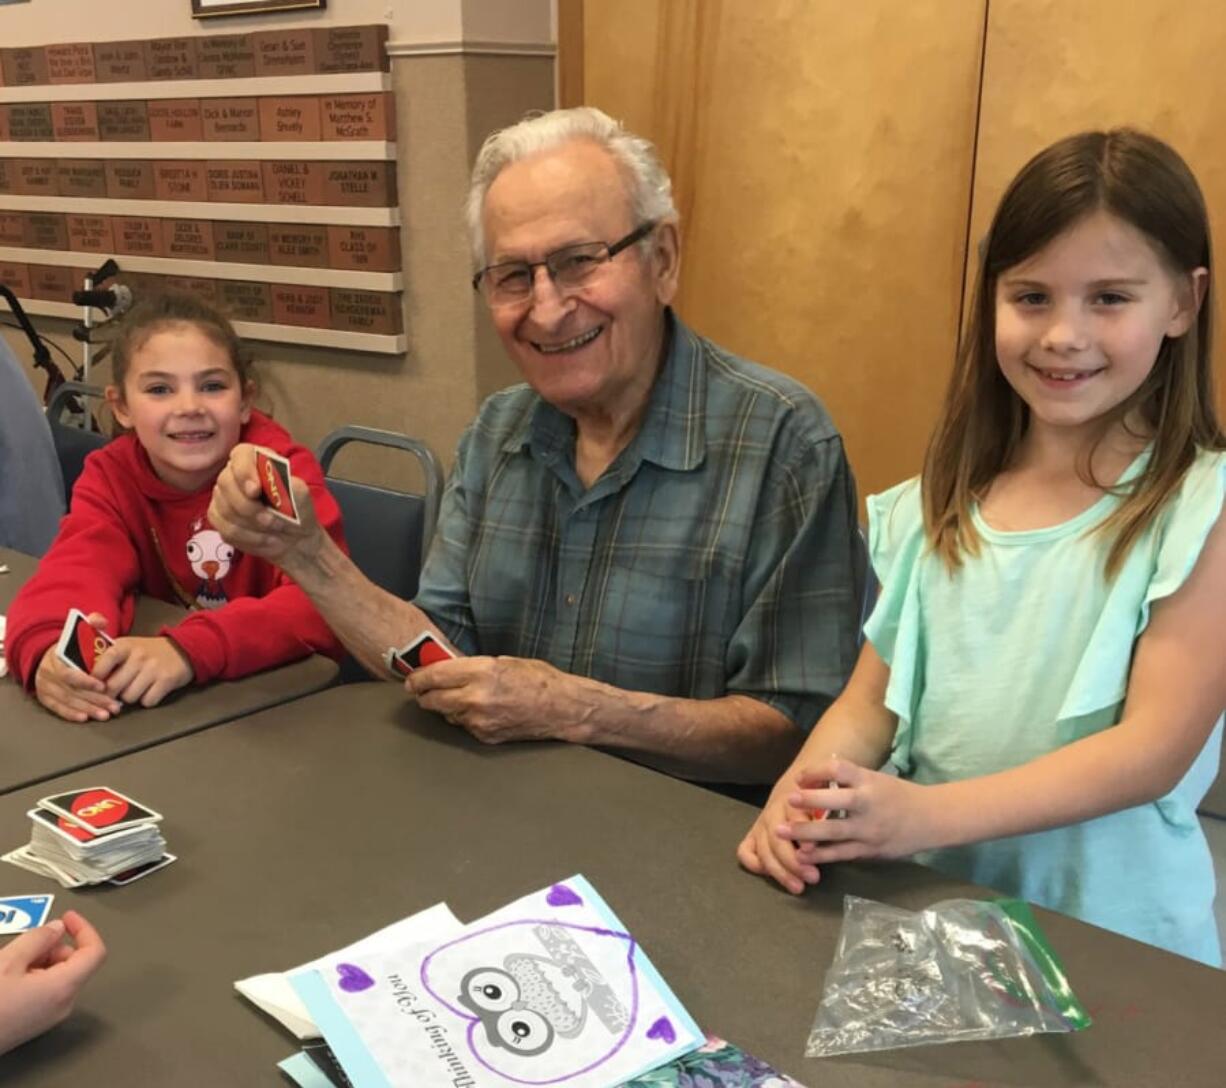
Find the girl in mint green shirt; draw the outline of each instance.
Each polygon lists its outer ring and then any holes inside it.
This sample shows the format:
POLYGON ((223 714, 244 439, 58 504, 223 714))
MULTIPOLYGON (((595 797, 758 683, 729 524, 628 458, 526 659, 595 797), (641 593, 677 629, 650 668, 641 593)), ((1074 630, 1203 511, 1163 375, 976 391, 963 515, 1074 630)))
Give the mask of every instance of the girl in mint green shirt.
POLYGON ((1006 190, 987 236, 970 325, 920 477, 869 499, 870 551, 881 589, 860 658, 846 689, 821 719, 737 851, 743 866, 797 892, 818 881, 824 864, 860 858, 910 856, 952 875, 989 886, 1208 963, 1222 962, 1212 910, 1215 883, 1211 857, 1194 813, 1218 771, 1226 691, 1226 440, 1215 416, 1210 359, 1210 242, 1203 197, 1185 162, 1165 143, 1123 128, 1068 137, 1031 159, 1006 190), (824 810, 845 810, 845 820, 814 820, 824 810), (897 775, 877 771, 888 758, 897 775))

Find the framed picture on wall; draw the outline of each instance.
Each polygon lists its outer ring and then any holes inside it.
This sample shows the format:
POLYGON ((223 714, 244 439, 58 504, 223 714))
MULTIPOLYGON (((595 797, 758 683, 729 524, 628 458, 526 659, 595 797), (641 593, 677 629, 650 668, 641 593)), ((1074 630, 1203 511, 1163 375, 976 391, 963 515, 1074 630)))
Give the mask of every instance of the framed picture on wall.
POLYGON ((191 0, 192 14, 194 18, 200 18, 244 14, 252 14, 301 9, 321 9, 326 7, 326 0, 191 0))

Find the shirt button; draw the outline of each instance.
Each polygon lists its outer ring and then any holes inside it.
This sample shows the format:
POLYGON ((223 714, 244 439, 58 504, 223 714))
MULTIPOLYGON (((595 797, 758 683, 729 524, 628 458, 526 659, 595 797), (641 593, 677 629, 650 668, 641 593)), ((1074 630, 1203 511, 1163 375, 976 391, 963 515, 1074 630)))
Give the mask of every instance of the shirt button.
POLYGON ((565 597, 565 604, 568 606, 573 606, 576 602, 576 596, 573 594, 567 594, 565 597))

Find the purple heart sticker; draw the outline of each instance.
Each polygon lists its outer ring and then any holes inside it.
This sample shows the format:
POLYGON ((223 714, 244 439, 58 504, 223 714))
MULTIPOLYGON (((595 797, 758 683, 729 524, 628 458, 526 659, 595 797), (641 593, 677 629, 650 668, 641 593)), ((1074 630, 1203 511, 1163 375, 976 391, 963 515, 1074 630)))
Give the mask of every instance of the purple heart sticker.
POLYGON ((366 972, 356 965, 345 963, 339 963, 336 968, 338 973, 340 989, 348 993, 358 993, 373 987, 376 983, 366 972))
POLYGON ((667 1044, 672 1044, 676 1038, 675 1030, 668 1017, 659 1017, 648 1029, 646 1033, 647 1039, 660 1040, 667 1044))
POLYGON ((551 887, 546 898, 548 904, 553 907, 574 906, 582 905, 582 900, 579 895, 564 884, 558 884, 551 887))

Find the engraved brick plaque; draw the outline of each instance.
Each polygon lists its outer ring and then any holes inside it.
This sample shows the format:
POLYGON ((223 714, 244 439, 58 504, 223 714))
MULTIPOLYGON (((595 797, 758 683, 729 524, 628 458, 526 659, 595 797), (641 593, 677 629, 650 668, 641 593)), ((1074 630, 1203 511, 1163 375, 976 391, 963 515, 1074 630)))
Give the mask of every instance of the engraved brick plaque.
POLYGON ((24 247, 26 235, 25 222, 25 215, 17 212, 0 212, 0 245, 15 247, 24 247))
POLYGON ((211 304, 215 304, 217 295, 217 281, 210 279, 194 277, 163 276, 158 278, 157 286, 172 288, 190 293, 199 296, 211 304))
POLYGON ((9 121, 9 106, 6 104, 0 104, 0 142, 7 142, 11 139, 11 135, 9 121))
POLYGON ((19 298, 32 298, 28 264, 20 262, 4 261, 0 263, 0 283, 7 287, 19 298))
POLYGON ((126 41, 94 44, 95 73, 97 81, 102 83, 123 82, 138 82, 147 80, 144 43, 139 41, 126 41))
POLYGON ((150 217, 131 217, 121 216, 112 218, 112 225, 116 255, 161 257, 166 255, 163 237, 163 220, 150 217))
POLYGON ((388 71, 388 61, 386 46, 388 28, 386 24, 367 26, 320 28, 315 31, 316 71, 324 73, 378 70, 388 71))
POLYGON ((187 219, 168 219, 163 223, 166 255, 173 258, 212 261, 215 255, 213 225, 210 221, 187 219))
POLYGON ((196 161, 163 161, 154 163, 154 189, 157 200, 192 201, 207 201, 207 183, 204 163, 196 161))
POLYGON ((95 67, 93 49, 89 43, 73 43, 46 46, 45 51, 49 82, 53 84, 72 84, 91 83, 95 81, 95 67))
POLYGON ((274 284, 271 289, 274 322, 278 324, 324 328, 330 326, 329 296, 326 288, 274 284))
POLYGON ((72 197, 105 198, 107 194, 107 185, 105 163, 99 160, 57 160, 56 165, 56 187, 60 196, 72 197))
POLYGON ((66 216, 50 213, 30 213, 25 216, 25 246, 31 248, 68 250, 68 238, 66 216))
POLYGON ((11 194, 16 192, 16 182, 14 166, 14 161, 7 159, 0 159, 0 194, 11 194))
POLYGON ((382 272, 399 271, 400 263, 399 233, 397 228, 334 226, 327 227, 328 237, 329 265, 334 269, 382 272))
POLYGON ((394 139, 395 122, 392 95, 384 93, 324 96, 320 103, 322 138, 326 140, 372 140, 385 141, 394 139))
POLYGON ((59 195, 56 162, 50 159, 19 159, 12 162, 15 195, 54 196, 59 195))
POLYGON ((207 36, 197 40, 198 79, 213 79, 246 78, 255 76, 255 51, 250 36, 245 34, 207 36))
POLYGON ((265 223, 227 222, 216 222, 214 228, 216 261, 262 264, 269 263, 268 227, 265 223))
POLYGON ((322 172, 322 202, 327 205, 388 207, 395 204, 395 173, 394 164, 385 162, 349 163, 328 162, 317 164, 322 172))
POLYGON ((255 72, 256 76, 295 75, 312 74, 315 70, 314 36, 312 30, 289 30, 258 33, 251 37, 255 52, 255 72))
POLYGON ((323 203, 323 164, 309 162, 287 161, 267 161, 262 164, 265 196, 268 203, 317 205, 323 203))
POLYGON ((81 102, 56 102, 51 105, 52 124, 55 139, 61 141, 98 141, 100 137, 96 103, 83 101, 81 102))
POLYGON ((54 135, 51 107, 49 103, 11 103, 8 108, 10 139, 14 141, 53 141, 54 135))
POLYGON ((114 199, 153 199, 155 195, 153 164, 149 161, 135 160, 106 161, 107 197, 114 199))
POLYGON ((45 49, 41 47, 19 47, 0 50, 0 67, 3 73, 4 85, 12 87, 47 84, 49 80, 45 49))
POLYGON ((258 141, 260 137, 258 98, 217 98, 201 100, 203 139, 211 141, 258 141))
POLYGON ((148 103, 147 110, 151 139, 155 141, 176 141, 193 142, 203 140, 203 134, 200 104, 196 99, 168 99, 164 100, 152 100, 148 103))
POLYGON ((270 263, 280 265, 323 268, 328 266, 328 240, 326 227, 302 224, 272 224, 268 229, 270 263))
POLYGON ((320 101, 315 96, 263 97, 259 101, 259 121, 261 138, 266 141, 317 141, 321 138, 320 101))
POLYGON ((79 286, 79 278, 76 270, 58 266, 32 265, 29 269, 31 297, 47 301, 71 303, 72 292, 79 286))
POLYGON ((212 202, 255 203, 264 203, 263 171, 259 162, 224 161, 206 163, 207 199, 212 202))
POLYGON ((108 216, 69 214, 65 217, 67 221, 68 246, 71 250, 99 254, 111 254, 114 250, 114 239, 110 220, 108 216))
POLYGON ((97 104, 98 122, 101 141, 148 141, 150 137, 147 103, 143 101, 102 101, 97 104))
POLYGON ((145 44, 147 78, 151 80, 174 80, 193 79, 198 77, 198 71, 195 42, 192 38, 149 39, 145 44))
POLYGON ((217 305, 234 321, 272 323, 273 317, 271 288, 267 283, 217 280, 217 305))
POLYGON ((400 294, 331 288, 331 304, 332 327, 338 330, 391 335, 401 332, 401 307, 400 294))

